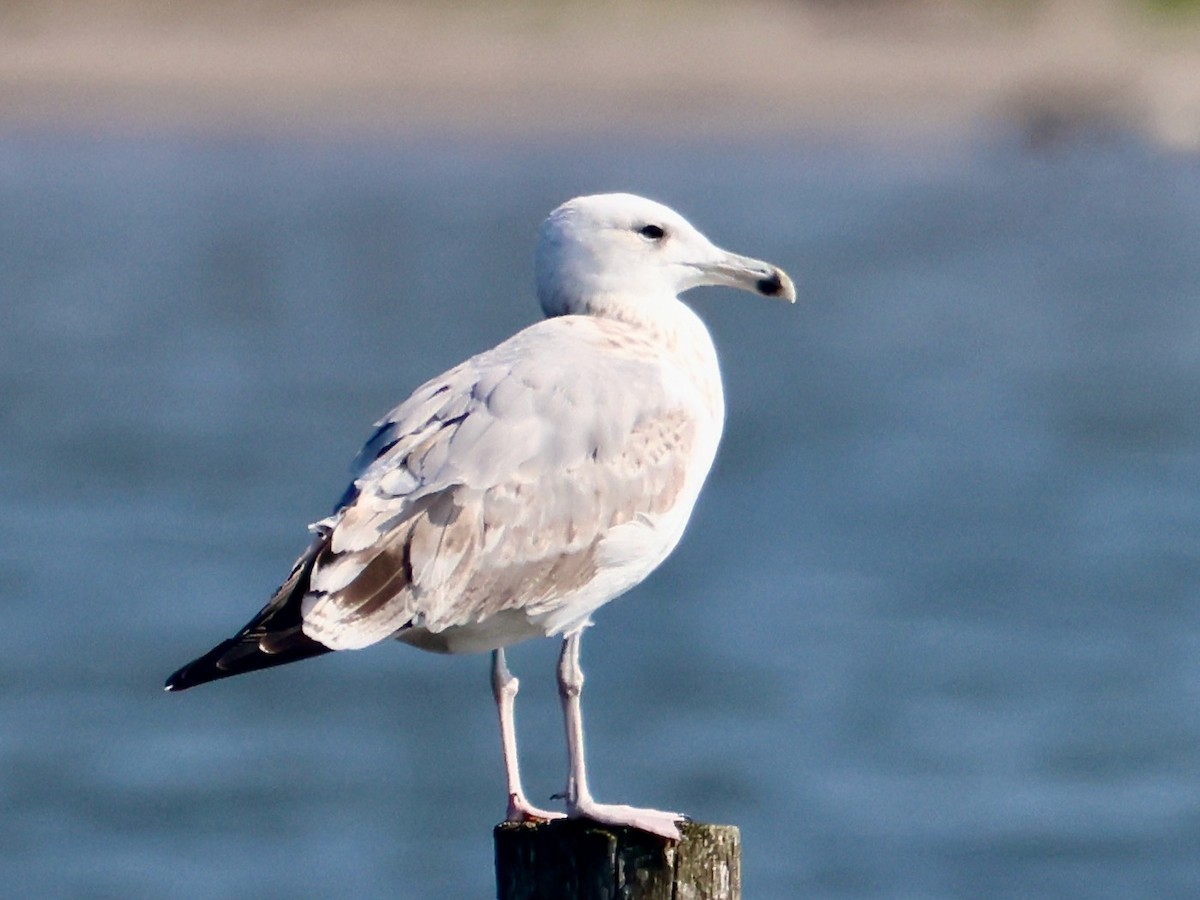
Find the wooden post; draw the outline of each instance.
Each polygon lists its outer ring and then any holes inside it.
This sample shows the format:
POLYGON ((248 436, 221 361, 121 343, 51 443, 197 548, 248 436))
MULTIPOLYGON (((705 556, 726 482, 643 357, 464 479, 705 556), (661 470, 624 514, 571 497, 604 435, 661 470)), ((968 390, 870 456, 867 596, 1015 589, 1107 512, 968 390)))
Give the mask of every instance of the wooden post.
POLYGON ((740 900, 740 834, 737 827, 686 822, 681 825, 682 840, 678 843, 631 828, 605 826, 591 821, 562 819, 544 823, 501 823, 494 831, 498 900, 708 900, 740 900))

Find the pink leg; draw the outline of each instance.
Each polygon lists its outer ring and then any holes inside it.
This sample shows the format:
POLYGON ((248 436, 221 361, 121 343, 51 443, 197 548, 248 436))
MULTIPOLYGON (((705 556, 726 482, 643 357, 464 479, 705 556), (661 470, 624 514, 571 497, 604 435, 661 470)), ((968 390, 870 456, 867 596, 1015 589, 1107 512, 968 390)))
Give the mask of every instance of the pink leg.
POLYGON ((524 793, 521 782, 515 732, 514 705, 520 682, 507 668, 503 649, 497 649, 493 653, 492 686, 498 712, 508 793, 506 822, 541 821, 564 817, 561 813, 542 810, 530 804, 524 793))
POLYGON ((572 818, 588 818, 608 825, 629 826, 675 840, 681 837, 677 824, 683 817, 677 813, 619 805, 598 804, 591 796, 587 781, 580 696, 584 680, 579 660, 581 630, 568 634, 564 640, 558 667, 558 684, 565 722, 569 762, 569 771, 566 791, 567 815, 572 818))

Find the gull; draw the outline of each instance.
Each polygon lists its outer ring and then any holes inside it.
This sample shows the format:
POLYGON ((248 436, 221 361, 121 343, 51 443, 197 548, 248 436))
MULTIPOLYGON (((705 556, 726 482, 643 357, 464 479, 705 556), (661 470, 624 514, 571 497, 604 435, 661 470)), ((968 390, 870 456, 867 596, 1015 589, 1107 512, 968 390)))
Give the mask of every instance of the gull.
POLYGON ((497 709, 508 792, 507 821, 542 821, 563 816, 531 805, 521 785, 513 706, 519 684, 506 665, 504 647, 535 637, 563 637, 556 671, 567 744, 566 816, 641 829, 677 841, 680 813, 597 802, 589 791, 582 725, 580 639, 595 610, 643 581, 678 544, 714 458, 724 421, 724 399, 716 352, 704 323, 678 295, 701 285, 725 286, 795 302, 793 281, 775 265, 720 249, 673 209, 630 193, 573 198, 553 211, 540 228, 535 256, 536 289, 546 318, 426 383, 380 421, 353 464, 354 479, 332 514, 308 527, 314 538, 264 608, 238 633, 171 675, 165 689, 175 692, 225 677, 392 639, 442 654, 492 651, 491 682, 497 709))

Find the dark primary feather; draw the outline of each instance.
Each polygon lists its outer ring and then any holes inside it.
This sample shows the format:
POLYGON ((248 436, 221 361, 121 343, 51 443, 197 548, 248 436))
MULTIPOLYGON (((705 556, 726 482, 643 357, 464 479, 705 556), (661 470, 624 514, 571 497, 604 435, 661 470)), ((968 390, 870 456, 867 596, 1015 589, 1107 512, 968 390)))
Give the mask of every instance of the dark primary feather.
POLYGON ((321 535, 297 561, 291 573, 264 608, 235 636, 221 643, 207 653, 184 666, 168 678, 165 687, 169 691, 180 691, 218 679, 292 662, 331 652, 329 648, 306 636, 301 629, 301 601, 308 590, 310 576, 316 559, 327 544, 328 535, 321 535))

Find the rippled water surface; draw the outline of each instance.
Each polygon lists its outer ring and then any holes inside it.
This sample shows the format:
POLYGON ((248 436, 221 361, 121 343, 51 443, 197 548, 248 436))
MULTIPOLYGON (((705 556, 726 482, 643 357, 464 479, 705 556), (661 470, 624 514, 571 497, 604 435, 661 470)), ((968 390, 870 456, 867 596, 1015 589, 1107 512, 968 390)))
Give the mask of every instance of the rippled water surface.
MULTIPOLYGON (((165 675, 242 624, 261 604, 344 485, 348 464, 374 419, 426 378, 535 319, 529 261, 536 224, 562 198, 599 189, 634 189, 674 204, 720 243, 779 262, 795 275, 803 297, 795 309, 716 289, 693 296, 722 350, 730 414, 722 453, 681 548, 643 587, 603 611, 583 644, 593 785, 601 798, 663 806, 743 828, 748 898, 946 898, 1192 896, 1200 894, 1200 552, 1200 165, 1102 134, 1034 152, 1003 135, 928 147, 563 143, 541 148, 410 142, 161 139, 8 134, 0 143, 0 875, 20 897, 488 897, 492 890, 490 830, 505 806, 485 657, 441 658, 394 646, 332 656, 168 697, 159 690, 165 675)), ((536 799, 561 788, 564 758, 549 641, 515 650, 526 779, 536 799)))

